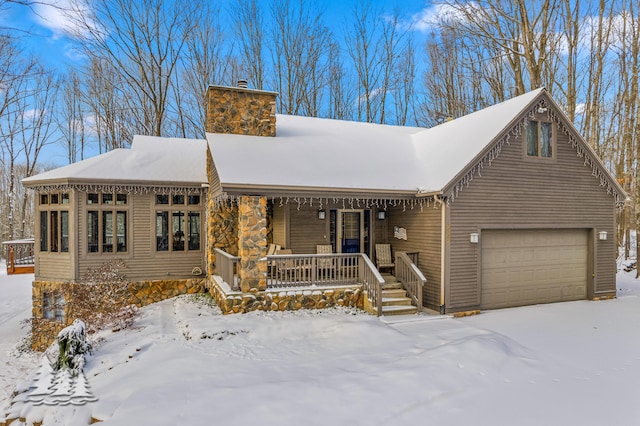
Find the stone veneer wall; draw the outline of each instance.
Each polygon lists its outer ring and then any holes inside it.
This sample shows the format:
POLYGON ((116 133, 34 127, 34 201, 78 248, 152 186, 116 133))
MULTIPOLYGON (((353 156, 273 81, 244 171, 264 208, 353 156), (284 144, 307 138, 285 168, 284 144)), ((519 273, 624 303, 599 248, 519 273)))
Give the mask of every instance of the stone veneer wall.
MULTIPOLYGON (((75 318, 67 306, 65 309, 65 323, 43 319, 43 303, 42 296, 46 291, 65 295, 65 300, 69 300, 70 289, 75 283, 64 282, 34 281, 32 285, 32 317, 36 324, 32 324, 32 350, 43 351, 52 343, 59 332, 65 327, 71 324, 75 318)), ((206 282, 205 278, 189 278, 191 279, 157 280, 133 282, 129 284, 130 295, 128 303, 141 307, 183 294, 203 293, 205 289, 206 282)))
POLYGON ((211 200, 208 207, 208 219, 207 226, 208 240, 207 263, 207 271, 209 276, 215 274, 215 248, 219 248, 234 256, 238 255, 238 208, 236 204, 228 201, 222 203, 216 204, 211 200))
POLYGON ((276 99, 277 93, 244 88, 216 86, 208 86, 205 126, 207 132, 259 136, 276 136, 276 99))
POLYGON ((267 251, 267 201, 265 197, 253 196, 241 196, 239 200, 238 213, 238 255, 240 259, 238 267, 238 274, 240 282, 240 289, 244 292, 248 292, 254 289, 261 291, 266 290, 267 263, 264 259, 267 251))
POLYGON ((362 287, 358 285, 343 287, 333 287, 323 288, 319 287, 290 290, 281 290, 277 289, 263 291, 253 290, 249 293, 233 292, 225 285, 218 282, 215 277, 209 277, 207 285, 209 292, 224 314, 245 313, 258 310, 263 311, 286 311, 304 309, 319 309, 340 306, 364 309, 364 299, 362 287))

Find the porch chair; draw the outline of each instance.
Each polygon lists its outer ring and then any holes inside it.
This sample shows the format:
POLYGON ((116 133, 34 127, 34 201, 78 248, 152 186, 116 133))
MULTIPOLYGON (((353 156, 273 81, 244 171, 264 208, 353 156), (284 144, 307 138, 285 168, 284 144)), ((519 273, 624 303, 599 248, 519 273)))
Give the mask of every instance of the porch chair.
POLYGON ((392 258, 391 253, 391 244, 376 244, 376 265, 379 271, 382 272, 382 269, 389 269, 391 274, 393 274, 395 270, 395 265, 392 258))
MULTIPOLYGON (((324 278, 331 278, 334 274, 335 270, 335 266, 334 259, 321 258, 317 260, 318 276, 324 278)), ((316 245, 316 254, 333 254, 333 248, 331 244, 324 244, 322 245, 316 245)))
POLYGON ((269 244, 267 252, 267 256, 275 255, 276 251, 281 250, 281 246, 276 244, 269 244))
MULTIPOLYGON (((292 259, 285 259, 276 261, 276 268, 278 277, 280 281, 294 281, 295 277, 305 281, 309 277, 310 266, 297 264, 296 260, 292 259)), ((293 254, 291 249, 282 249, 276 251, 275 255, 289 255, 293 254)))

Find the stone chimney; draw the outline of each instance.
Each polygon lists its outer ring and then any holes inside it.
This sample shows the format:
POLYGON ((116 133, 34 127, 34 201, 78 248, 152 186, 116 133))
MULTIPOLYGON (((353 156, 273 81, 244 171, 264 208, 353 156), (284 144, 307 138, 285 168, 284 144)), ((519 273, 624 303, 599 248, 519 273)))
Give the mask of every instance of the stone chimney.
POLYGON ((277 93, 247 88, 247 80, 238 80, 238 87, 230 87, 210 85, 207 92, 207 101, 205 121, 206 132, 215 133, 226 133, 257 136, 276 136, 276 99, 277 93))

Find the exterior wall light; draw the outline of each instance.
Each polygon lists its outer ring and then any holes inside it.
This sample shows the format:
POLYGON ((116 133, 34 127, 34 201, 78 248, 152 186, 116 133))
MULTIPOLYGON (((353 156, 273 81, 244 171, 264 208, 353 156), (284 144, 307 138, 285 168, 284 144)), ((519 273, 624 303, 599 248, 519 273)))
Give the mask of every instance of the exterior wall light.
POLYGON ((607 240, 607 231, 602 231, 598 232, 598 239, 602 241, 607 240))
POLYGON ((380 220, 385 220, 386 216, 386 212, 383 210, 379 210, 377 214, 377 218, 380 220))
POLYGON ((470 236, 470 243, 477 244, 479 241, 479 234, 477 233, 471 233, 470 236))
POLYGON ((324 210, 323 209, 319 209, 321 210, 318 210, 318 219, 323 220, 325 219, 326 215, 324 210))

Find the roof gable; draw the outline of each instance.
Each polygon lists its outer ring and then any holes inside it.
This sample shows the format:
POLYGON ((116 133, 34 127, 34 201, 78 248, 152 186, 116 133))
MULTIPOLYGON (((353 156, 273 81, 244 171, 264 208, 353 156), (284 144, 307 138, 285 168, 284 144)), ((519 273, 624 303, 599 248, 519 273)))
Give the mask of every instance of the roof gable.
POLYGON ((505 143, 509 144, 512 137, 520 136, 525 130, 528 120, 536 119, 535 112, 540 111, 547 116, 548 120, 556 124, 557 128, 568 137, 568 142, 576 151, 577 156, 584 159, 584 165, 592 168, 592 175, 600 181, 600 186, 606 189, 607 193, 614 197, 616 204, 621 205, 626 197, 624 191, 590 146, 582 137, 558 105, 551 97, 545 89, 538 89, 536 96, 531 99, 528 104, 523 107, 508 126, 495 136, 493 141, 476 155, 474 159, 458 172, 458 174, 443 187, 442 192, 447 200, 453 201, 459 192, 469 185, 476 175, 480 176, 483 168, 491 166, 492 161, 498 157, 505 143))

